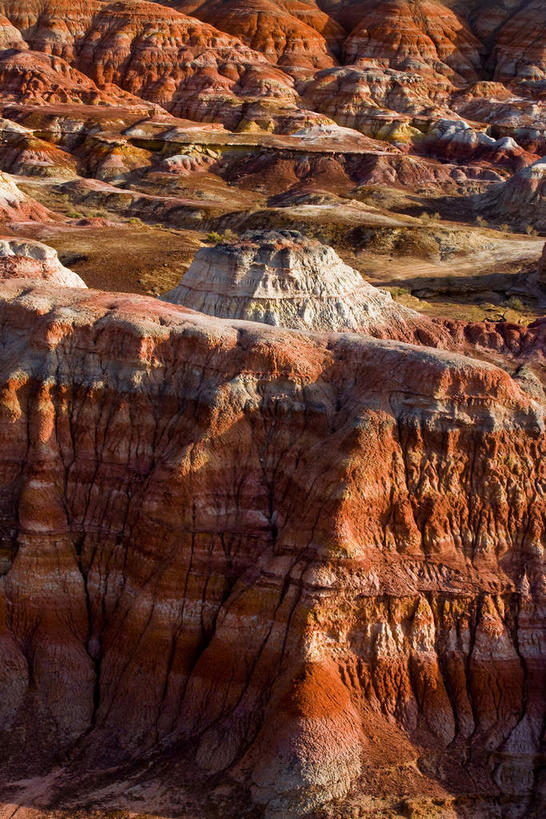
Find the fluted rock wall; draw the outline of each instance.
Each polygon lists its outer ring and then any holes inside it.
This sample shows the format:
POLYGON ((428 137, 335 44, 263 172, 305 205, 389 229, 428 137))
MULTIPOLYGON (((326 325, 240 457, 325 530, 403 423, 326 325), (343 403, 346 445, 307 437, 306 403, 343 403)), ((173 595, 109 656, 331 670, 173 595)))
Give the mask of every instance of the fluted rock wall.
MULTIPOLYGON (((544 410, 501 369, 464 356, 361 336, 318 337, 249 323, 221 321, 145 298, 87 291, 35 289, 13 282, 4 285, 1 304, 0 583, 0 720, 4 766, 19 778, 64 758, 70 766, 83 759, 86 770, 141 757, 146 751, 185 755, 198 770, 238 779, 268 814, 298 816, 348 792, 387 794, 393 764, 404 765, 404 792, 420 793, 431 781, 473 800, 496 799, 529 816, 539 815, 538 765, 543 708, 541 607, 544 601, 544 410)), ((226 815, 242 815, 235 802, 226 815)))

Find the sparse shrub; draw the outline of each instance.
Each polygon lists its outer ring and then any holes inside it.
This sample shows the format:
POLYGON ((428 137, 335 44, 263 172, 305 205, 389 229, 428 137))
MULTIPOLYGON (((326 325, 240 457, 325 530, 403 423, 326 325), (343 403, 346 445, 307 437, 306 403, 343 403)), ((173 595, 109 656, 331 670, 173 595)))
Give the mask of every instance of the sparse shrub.
POLYGON ((393 299, 397 299, 402 298, 411 294, 410 288, 401 286, 396 286, 391 288, 390 286, 389 291, 393 299))
POLYGON ((232 242, 237 238, 235 233, 230 229, 226 229, 223 233, 219 233, 215 231, 210 232, 207 236, 206 241, 213 244, 227 243, 232 242))
POLYGON ((128 220, 129 224, 133 225, 138 226, 143 224, 141 219, 138 217, 130 217, 128 220))
POLYGON ((79 219, 83 218, 82 214, 75 210, 71 209, 67 211, 67 214, 68 218, 75 219, 79 219))
POLYGON ((523 312, 525 309, 525 305, 519 297, 512 296, 508 301, 509 307, 515 311, 519 312, 523 312))
POLYGON ((479 215, 476 218, 476 224, 480 227, 485 227, 489 226, 487 221, 483 216, 479 215))
POLYGON ((432 213, 426 212, 428 211, 423 211, 420 216, 420 220, 425 224, 435 223, 440 220, 440 215, 438 212, 432 213))
POLYGON ((499 230, 504 233, 508 233, 509 231, 509 227, 507 223, 502 223, 504 224, 499 225, 499 230))
POLYGON ((534 236, 538 236, 538 232, 535 227, 529 224, 525 228, 525 232, 527 235, 534 236))

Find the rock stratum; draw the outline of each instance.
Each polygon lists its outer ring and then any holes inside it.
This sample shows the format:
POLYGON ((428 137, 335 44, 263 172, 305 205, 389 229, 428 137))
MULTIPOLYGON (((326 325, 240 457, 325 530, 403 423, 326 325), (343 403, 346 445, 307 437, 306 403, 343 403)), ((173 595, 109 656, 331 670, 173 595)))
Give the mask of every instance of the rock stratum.
POLYGON ((0 281, 11 279, 44 279, 51 285, 61 287, 86 287, 81 277, 66 267, 62 265, 55 250, 43 243, 32 241, 23 241, 8 237, 4 238, 0 237, 0 281))
POLYGON ((541 819, 546 814, 544 617, 546 337, 545 4, 539 0, 0 0, 0 819, 541 819))
POLYGON ((0 0, 1 41, 0 76, 7 95, 64 103, 77 102, 105 105, 151 103, 175 114, 204 122, 220 121, 227 127, 253 127, 290 133, 302 119, 314 122, 324 114, 347 126, 347 105, 364 133, 399 127, 398 115, 410 115, 405 124, 421 129, 457 106, 461 92, 467 92, 483 109, 477 119, 502 127, 506 119, 511 134, 523 126, 522 141, 533 137, 525 129, 544 131, 541 85, 546 75, 546 64, 543 46, 546 18, 541 0, 502 4, 502 8, 481 10, 473 3, 446 3, 435 0, 364 0, 333 3, 298 0, 222 0, 159 2, 140 0, 98 0, 70 3, 65 0, 0 0), (339 106, 321 90, 326 79, 333 78, 347 104, 339 106), (498 102, 510 100, 500 117, 498 102), (527 102, 531 99, 536 105, 529 114, 527 102))
POLYGON ((211 317, 145 297, 34 285, 15 280, 2 285, 0 577, 1 724, 3 798, 12 815, 73 815, 92 804, 95 816, 113 808, 161 815, 296 816, 397 815, 400 809, 447 816, 540 816, 542 803, 541 736, 544 707, 544 404, 499 366, 451 352, 362 335, 318 335, 211 317))
POLYGON ((243 234, 238 242, 227 242, 199 250, 190 267, 176 288, 163 296, 165 300, 213 316, 260 322, 287 328, 325 332, 352 331, 394 337, 410 341, 432 332, 432 325, 417 313, 395 303, 389 293, 373 287, 355 270, 346 265, 332 248, 306 238, 297 231, 257 231, 243 234))

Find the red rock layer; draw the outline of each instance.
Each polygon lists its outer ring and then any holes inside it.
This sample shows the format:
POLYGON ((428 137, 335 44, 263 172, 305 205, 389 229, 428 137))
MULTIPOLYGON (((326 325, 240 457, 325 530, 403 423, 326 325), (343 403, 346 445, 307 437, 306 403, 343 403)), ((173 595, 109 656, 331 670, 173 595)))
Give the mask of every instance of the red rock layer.
MULTIPOLYGON (((3 763, 17 779, 64 757, 75 776, 79 759, 87 771, 154 752, 169 765, 184 757, 186 769, 215 775, 214 783, 238 780, 271 815, 299 816, 344 793, 392 795, 391 765, 404 764, 403 794, 440 782, 445 789, 532 812, 544 698, 539 607, 544 595, 544 407, 529 397, 504 370, 462 356, 354 335, 316 336, 212 319, 149 299, 83 291, 32 291, 7 283, 2 291, 1 318, 7 344, 1 349, 0 500, 0 653, 3 763)), ((245 800, 228 804, 224 816, 240 816, 245 800)), ((173 800, 179 780, 170 776, 168 792, 173 800)))
POLYGON ((27 103, 62 103, 115 105, 122 103, 129 103, 144 108, 143 101, 109 84, 105 90, 101 90, 89 77, 72 67, 62 58, 34 51, 22 50, 0 52, 0 80, 3 101, 16 101, 23 100, 27 103))
POLYGON ((477 79, 477 72, 480 66, 480 44, 466 24, 444 5, 430 0, 390 0, 379 2, 375 0, 360 3, 361 20, 344 43, 344 62, 349 63, 372 60, 378 64, 403 70, 445 75, 456 82, 463 80, 471 81, 477 79))
POLYGON ((270 0, 208 0, 202 3, 177 3, 176 8, 199 18, 221 30, 236 36, 254 49, 264 54, 269 61, 288 67, 311 68, 322 68, 336 64, 332 49, 339 50, 343 36, 342 28, 316 6, 297 0, 282 0, 278 3, 270 0))
POLYGON ((8 174, 0 172, 0 222, 5 223, 18 223, 32 221, 48 222, 55 218, 54 214, 35 200, 27 196, 20 191, 15 182, 8 174))
POLYGON ((545 80, 546 74, 546 7, 542 0, 530 0, 518 9, 502 26, 497 35, 491 61, 494 66, 494 76, 497 81, 506 83, 517 82, 519 88, 524 88, 524 82, 545 80))
POLYGON ((116 85, 143 98, 167 107, 175 114, 206 121, 222 121, 234 128, 242 117, 236 108, 239 98, 265 97, 291 104, 297 98, 291 80, 282 72, 269 64, 262 55, 244 46, 240 41, 201 22, 158 4, 143 1, 91 2, 67 6, 63 0, 47 0, 46 4, 31 4, 23 10, 11 0, 1 0, 0 9, 25 33, 31 48, 65 58, 102 88, 116 85))
POLYGON ((86 287, 80 276, 62 265, 55 250, 48 246, 36 241, 21 240, 10 237, 0 237, 0 280, 13 279, 46 279, 50 285, 64 287, 86 287))

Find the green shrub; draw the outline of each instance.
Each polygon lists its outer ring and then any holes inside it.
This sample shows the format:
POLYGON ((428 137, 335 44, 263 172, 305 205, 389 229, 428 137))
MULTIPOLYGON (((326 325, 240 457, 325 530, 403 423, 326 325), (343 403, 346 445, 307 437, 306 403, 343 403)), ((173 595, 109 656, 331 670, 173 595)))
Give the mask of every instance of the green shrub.
POLYGON ((228 243, 235 241, 237 237, 235 233, 231 229, 226 229, 223 233, 219 233, 215 231, 208 233, 207 236, 206 241, 213 244, 228 243))
POLYGON ((512 296, 508 301, 509 307, 515 311, 519 312, 523 312, 525 310, 525 306, 522 300, 518 297, 512 296))

